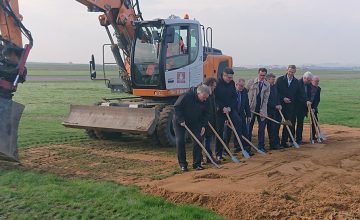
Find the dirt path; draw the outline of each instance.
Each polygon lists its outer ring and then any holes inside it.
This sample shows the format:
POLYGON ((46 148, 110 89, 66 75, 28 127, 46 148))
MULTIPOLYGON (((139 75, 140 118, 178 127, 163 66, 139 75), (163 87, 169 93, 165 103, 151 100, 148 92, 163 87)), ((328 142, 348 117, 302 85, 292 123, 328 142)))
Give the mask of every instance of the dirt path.
MULTIPOLYGON (((86 145, 82 144, 55 145, 46 147, 30 148, 21 151, 24 166, 28 169, 34 169, 69 176, 75 176, 87 178, 112 180, 124 184, 135 184, 142 187, 145 192, 162 196, 170 201, 181 203, 193 203, 209 208, 231 219, 360 219, 360 129, 327 125, 322 128, 328 133, 328 140, 321 144, 312 145, 306 144, 299 149, 289 149, 269 153, 265 156, 257 155, 247 160, 242 159, 242 164, 227 163, 221 169, 211 168, 202 171, 179 174, 175 155, 168 152, 146 150, 146 151, 122 149, 121 143, 117 143, 120 147, 113 146, 108 148, 104 147, 104 142, 90 143, 86 145)), ((146 142, 135 142, 131 144, 142 145, 146 142)))

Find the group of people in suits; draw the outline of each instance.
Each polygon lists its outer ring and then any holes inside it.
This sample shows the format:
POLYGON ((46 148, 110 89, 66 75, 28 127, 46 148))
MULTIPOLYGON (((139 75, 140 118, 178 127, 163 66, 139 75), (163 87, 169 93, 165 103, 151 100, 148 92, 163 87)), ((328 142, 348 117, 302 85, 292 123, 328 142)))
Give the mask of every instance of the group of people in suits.
MULTIPOLYGON (((252 137, 254 124, 258 123, 258 149, 265 152, 265 130, 267 129, 269 140, 269 150, 276 150, 290 147, 288 130, 284 126, 280 140, 279 133, 280 125, 265 118, 269 117, 277 121, 290 120, 293 125, 290 130, 296 138, 297 145, 303 143, 303 125, 308 109, 312 109, 317 117, 321 89, 319 85, 319 77, 315 76, 310 72, 305 72, 301 79, 295 79, 296 65, 289 65, 286 74, 276 79, 275 75, 268 72, 266 68, 259 68, 257 77, 247 82, 241 78, 233 82, 234 70, 226 67, 218 79, 208 78, 203 84, 191 89, 186 93, 180 96, 174 105, 174 116, 173 123, 176 139, 177 154, 180 167, 182 171, 188 171, 185 149, 185 137, 186 129, 190 129, 197 139, 205 142, 206 151, 211 155, 213 162, 222 163, 226 154, 220 139, 216 139, 214 155, 211 146, 215 136, 210 126, 214 127, 228 146, 233 132, 230 128, 229 119, 240 138, 240 144, 234 137, 234 153, 241 151, 241 144, 250 156, 254 155, 249 144, 240 137, 245 137, 251 141, 252 137), (284 119, 280 116, 282 111, 284 119)), ((193 169, 198 170, 205 169, 202 165, 202 151, 197 141, 193 141, 193 169)), ((206 162, 211 162, 209 157, 206 162)), ((314 132, 310 135, 315 136, 314 132)))

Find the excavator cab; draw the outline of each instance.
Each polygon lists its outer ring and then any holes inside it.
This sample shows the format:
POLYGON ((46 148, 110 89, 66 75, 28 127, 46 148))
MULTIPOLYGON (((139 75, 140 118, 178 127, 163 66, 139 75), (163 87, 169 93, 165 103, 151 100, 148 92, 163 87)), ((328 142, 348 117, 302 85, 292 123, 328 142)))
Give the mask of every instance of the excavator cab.
POLYGON ((175 18, 170 19, 161 19, 150 21, 142 21, 136 23, 136 30, 135 39, 133 42, 133 49, 131 67, 131 73, 133 92, 134 95, 151 97, 163 94, 169 96, 177 96, 193 86, 200 84, 203 80, 203 66, 202 43, 200 39, 200 34, 201 28, 200 23, 194 20, 175 18))

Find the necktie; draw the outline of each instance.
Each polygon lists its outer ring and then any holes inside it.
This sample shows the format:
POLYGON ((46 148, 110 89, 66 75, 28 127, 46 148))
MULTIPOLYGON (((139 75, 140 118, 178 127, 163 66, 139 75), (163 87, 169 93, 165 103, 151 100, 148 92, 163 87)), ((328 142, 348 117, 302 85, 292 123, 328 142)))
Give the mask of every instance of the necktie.
POLYGON ((238 98, 238 111, 240 111, 241 103, 241 93, 242 92, 238 91, 238 96, 237 94, 238 98))

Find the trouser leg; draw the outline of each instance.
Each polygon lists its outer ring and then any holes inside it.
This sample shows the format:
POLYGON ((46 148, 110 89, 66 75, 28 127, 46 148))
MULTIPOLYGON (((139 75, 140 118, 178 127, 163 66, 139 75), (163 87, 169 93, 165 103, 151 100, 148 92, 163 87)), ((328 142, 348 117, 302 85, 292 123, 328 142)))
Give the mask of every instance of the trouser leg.
MULTIPOLYGON (((201 166, 202 154, 202 150, 198 143, 194 140, 193 141, 193 168, 195 168, 199 166, 201 166)), ((202 138, 203 139, 200 135, 200 130, 194 129, 193 133, 194 133, 199 141, 202 142, 202 138)))
POLYGON ((258 146, 261 148, 265 147, 265 133, 266 123, 266 119, 262 120, 261 117, 258 116, 258 126, 259 124, 258 133, 258 146))
POLYGON ((205 137, 205 147, 209 154, 212 155, 212 151, 211 144, 214 137, 215 136, 209 135, 205 137))
MULTIPOLYGON (((217 117, 216 121, 217 129, 218 134, 223 136, 224 129, 224 125, 225 119, 224 114, 218 114, 217 117)), ((220 141, 217 138, 215 148, 215 152, 216 156, 222 158, 223 151, 223 147, 220 141)))
POLYGON ((185 144, 185 128, 180 125, 176 122, 174 120, 173 124, 176 140, 176 146, 178 161, 180 166, 183 167, 187 167, 186 155, 185 144))
POLYGON ((305 116, 303 114, 299 113, 298 115, 297 113, 296 120, 296 142, 300 143, 302 140, 303 126, 304 122, 304 118, 305 116))
MULTIPOLYGON (((270 147, 274 147, 275 145, 274 128, 273 124, 275 124, 275 123, 269 120, 268 119, 266 124, 267 130, 269 141, 269 143, 270 147)), ((274 118, 274 113, 272 112, 268 112, 268 115, 270 118, 274 118)))

